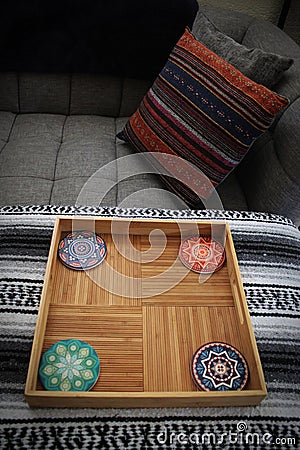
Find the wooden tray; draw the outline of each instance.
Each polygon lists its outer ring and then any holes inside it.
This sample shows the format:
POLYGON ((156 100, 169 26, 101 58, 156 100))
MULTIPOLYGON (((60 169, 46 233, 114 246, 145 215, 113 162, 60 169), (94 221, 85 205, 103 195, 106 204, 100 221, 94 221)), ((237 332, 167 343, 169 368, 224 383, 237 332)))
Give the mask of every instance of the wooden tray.
POLYGON ((186 407, 258 404, 267 394, 263 373, 249 315, 232 238, 228 224, 207 222, 134 219, 77 218, 57 217, 52 239, 26 383, 25 396, 30 406, 37 407, 186 407), (38 370, 41 354, 56 341, 71 338, 84 340, 94 347, 101 360, 100 378, 90 392, 56 392, 44 390, 38 378, 38 370), (191 359, 196 349, 203 344, 211 341, 227 342, 240 350, 248 362, 250 377, 246 387, 243 391, 207 392, 198 390, 191 377, 190 366, 191 359), (106 261, 90 271, 76 271, 68 269, 57 258, 58 242, 71 231, 82 229, 96 232, 104 238, 108 249, 106 261), (211 236, 224 243, 226 254, 225 265, 203 282, 199 282, 199 275, 186 269, 178 260, 178 251, 182 238, 195 234, 195 226, 197 232, 211 236), (151 252, 162 253, 152 262, 151 252), (165 250, 159 251, 163 243, 165 250))

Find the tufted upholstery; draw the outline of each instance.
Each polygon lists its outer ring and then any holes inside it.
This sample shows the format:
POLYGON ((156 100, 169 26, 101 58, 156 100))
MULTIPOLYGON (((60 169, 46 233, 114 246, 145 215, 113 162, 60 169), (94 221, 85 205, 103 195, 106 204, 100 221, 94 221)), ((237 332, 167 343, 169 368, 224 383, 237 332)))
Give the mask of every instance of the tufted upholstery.
MULTIPOLYGON (((117 205, 128 196, 126 206, 136 206, 183 207, 174 197, 161 191, 164 187, 155 175, 143 174, 133 179, 119 181, 123 163, 115 159, 133 153, 129 146, 116 140, 115 136, 138 105, 142 97, 151 84, 151 80, 139 79, 104 74, 7 72, 0 73, 0 204, 74 204, 85 182, 102 166, 111 163, 94 190, 102 186, 105 193, 105 184, 115 184, 102 200, 102 204, 117 205), (142 190, 152 187, 151 194, 142 190), (133 193, 142 188, 139 194, 133 193)), ((276 91, 290 99, 290 105, 270 131, 257 141, 239 167, 218 188, 224 207, 228 209, 267 211, 286 215, 300 224, 300 188, 299 184, 300 156, 298 144, 300 140, 299 118, 300 68, 300 49, 290 38, 273 25, 239 13, 227 12, 215 8, 203 7, 205 13, 219 29, 244 45, 260 47, 267 51, 280 53, 294 58, 294 64, 275 87, 276 91)), ((91 192, 89 203, 98 204, 98 197, 91 192)))

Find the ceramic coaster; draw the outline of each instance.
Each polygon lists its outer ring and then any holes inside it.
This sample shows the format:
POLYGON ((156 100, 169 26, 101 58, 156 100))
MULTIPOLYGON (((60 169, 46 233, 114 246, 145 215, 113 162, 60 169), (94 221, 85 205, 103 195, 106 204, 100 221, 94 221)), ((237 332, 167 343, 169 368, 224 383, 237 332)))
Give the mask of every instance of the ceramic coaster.
POLYGON ((223 246, 217 241, 208 236, 193 236, 184 240, 180 246, 179 255, 181 261, 186 267, 195 272, 203 274, 213 273, 221 268, 225 260, 225 251, 223 246))
POLYGON ((205 344, 196 351, 192 359, 191 370, 194 381, 198 388, 208 391, 242 390, 246 384, 248 379, 248 367, 246 361, 242 355, 237 349, 226 343, 213 342, 205 344))
POLYGON ((94 349, 90 345, 83 341, 72 339, 59 341, 47 349, 42 356, 39 367, 39 377, 45 389, 53 391, 89 391, 97 381, 100 371, 100 361, 98 356, 94 349))
POLYGON ((60 241, 58 249, 58 255, 61 262, 71 269, 80 270, 84 270, 93 268, 100 264, 104 260, 107 251, 104 240, 98 235, 89 231, 77 231, 68 234, 65 238, 60 241))

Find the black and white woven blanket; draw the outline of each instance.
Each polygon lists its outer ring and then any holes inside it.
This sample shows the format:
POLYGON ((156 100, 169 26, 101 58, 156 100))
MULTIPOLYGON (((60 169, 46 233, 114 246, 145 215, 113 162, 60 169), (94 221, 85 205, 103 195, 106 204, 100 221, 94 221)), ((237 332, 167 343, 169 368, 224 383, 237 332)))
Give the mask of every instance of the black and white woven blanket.
POLYGON ((300 409, 299 379, 300 375, 299 362, 300 244, 300 233, 289 220, 279 216, 259 213, 218 211, 171 211, 167 210, 76 207, 33 206, 29 207, 0 207, 0 332, 1 336, 0 361, 0 449, 91 449, 254 449, 258 448, 295 449, 300 447, 299 425, 300 409), (229 222, 233 236, 252 321, 260 354, 268 390, 268 397, 257 407, 246 407, 159 409, 30 409, 24 398, 24 389, 43 280, 54 222, 56 214, 117 216, 160 218, 174 220, 186 219, 225 220, 229 222))

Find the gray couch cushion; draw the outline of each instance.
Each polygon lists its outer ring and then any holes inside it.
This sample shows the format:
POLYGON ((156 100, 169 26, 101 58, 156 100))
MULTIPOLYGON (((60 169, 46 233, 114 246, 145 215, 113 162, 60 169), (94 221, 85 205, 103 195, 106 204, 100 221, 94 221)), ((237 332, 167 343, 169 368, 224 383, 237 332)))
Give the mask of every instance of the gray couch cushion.
POLYGON ((274 142, 270 141, 256 151, 254 155, 251 155, 251 163, 241 169, 239 176, 243 189, 248 193, 247 199, 249 210, 264 211, 268 211, 287 216, 293 220, 299 225, 300 210, 299 195, 299 180, 297 183, 289 177, 282 166, 274 148, 274 142))
POLYGON ((179 199, 176 195, 165 189, 165 188, 160 179, 155 175, 146 174, 142 175, 137 175, 119 182, 118 187, 118 193, 117 202, 120 207, 137 207, 154 208, 177 209, 187 209, 186 204, 179 199))
POLYGON ((65 118, 65 116, 57 115, 26 114, 17 116, 10 134, 9 139, 2 151, 0 155, 0 176, 3 177, 27 177, 35 177, 47 179, 52 179, 54 175, 54 169, 58 150, 60 146, 65 118))
POLYGON ((127 145, 116 144, 115 134, 128 118, 116 120, 111 117, 91 115, 21 114, 16 115, 8 112, 0 112, 0 138, 1 142, 0 161, 0 204, 52 204, 65 205, 69 204, 110 205, 114 206, 124 202, 128 206, 145 206, 150 204, 154 207, 173 208, 182 206, 167 190, 162 194, 163 185, 157 176, 145 173, 145 167, 138 168, 142 173, 134 179, 130 178, 133 167, 125 167, 122 160, 115 160, 132 153, 127 145))
POLYGON ((254 17, 233 10, 207 6, 205 5, 201 5, 200 8, 203 13, 209 18, 218 29, 236 41, 242 43, 245 34, 251 23, 255 20, 254 17))
MULTIPOLYGON (((115 187, 109 191, 106 195, 102 195, 100 191, 104 191, 103 186, 95 180, 95 182, 91 184, 90 177, 80 177, 70 177, 59 180, 54 180, 50 199, 48 203, 55 205, 83 205, 97 206, 101 205, 105 206, 110 205, 114 206, 117 205, 117 187, 115 187), (82 190, 88 185, 88 192, 82 190)), ((106 184, 108 180, 101 180, 106 184)))
POLYGON ((274 141, 275 149, 278 159, 286 174, 294 183, 300 184, 300 175, 299 171, 300 163, 299 134, 300 116, 299 118, 300 104, 300 98, 297 98, 284 113, 280 119, 274 131, 274 141), (289 156, 287 159, 287 153, 289 156))
POLYGON ((148 80, 139 80, 101 75, 82 74, 64 74, 0 73, 0 111, 29 113, 76 114, 91 114, 114 117, 130 116, 138 106, 141 99, 151 84, 148 80))
POLYGON ((53 185, 53 181, 48 179, 29 176, 16 176, 12 175, 8 176, 0 177, 0 205, 44 205, 50 203, 51 193, 53 185))
POLYGON ((299 57, 299 45, 283 31, 271 23, 263 20, 254 19, 247 28, 242 40, 242 44, 248 47, 253 47, 262 49, 267 52, 278 53, 276 54, 284 55, 290 58, 295 58, 299 57))
POLYGON ((16 115, 10 112, 0 111, 0 153, 1 153, 5 146, 9 138, 16 116, 16 115))
MULTIPOLYGON (((153 173, 153 167, 141 158, 142 155, 133 153, 132 147, 130 145, 117 140, 116 145, 118 180, 118 187, 117 204, 126 207, 152 207, 172 209, 181 209, 187 206, 175 196, 171 192, 167 191, 159 176, 153 173)), ((121 131, 128 119, 129 118, 119 118, 116 123, 117 132, 121 131)))
POLYGON ((119 113, 119 117, 127 117, 131 115, 135 111, 144 95, 145 95, 152 83, 150 81, 133 79, 127 78, 123 80, 122 89, 122 96, 119 113))
POLYGON ((258 83, 271 87, 279 81, 283 74, 293 63, 293 59, 275 54, 265 52, 258 48, 248 48, 218 30, 203 13, 199 10, 193 25, 192 31, 195 36, 212 51, 239 69, 242 73, 258 83))
POLYGON ((8 73, 0 73, 0 110, 14 112, 19 112, 19 91, 18 78, 18 74, 9 72, 8 73))
MULTIPOLYGON (((115 119, 109 117, 105 117, 92 115, 72 115, 66 117, 62 138, 61 146, 57 155, 55 175, 55 179, 63 179, 69 177, 89 177, 102 166, 115 159, 115 119)), ((116 179, 116 165, 113 171, 110 165, 110 171, 105 170, 105 176, 110 179, 116 179)))
POLYGON ((70 84, 70 76, 59 74, 55 75, 51 74, 36 74, 24 73, 19 75, 19 108, 22 113, 42 113, 67 114, 69 110, 70 84))
POLYGON ((228 210, 228 209, 241 211, 245 210, 245 211, 249 209, 245 195, 238 180, 237 176, 236 171, 234 171, 228 175, 225 179, 217 188, 217 192, 220 197, 222 204, 224 209, 228 210))
POLYGON ((110 116, 114 117, 118 116, 121 102, 122 90, 122 79, 116 77, 112 77, 95 75, 81 75, 75 74, 72 76, 71 85, 70 114, 97 114, 105 116, 110 116))

